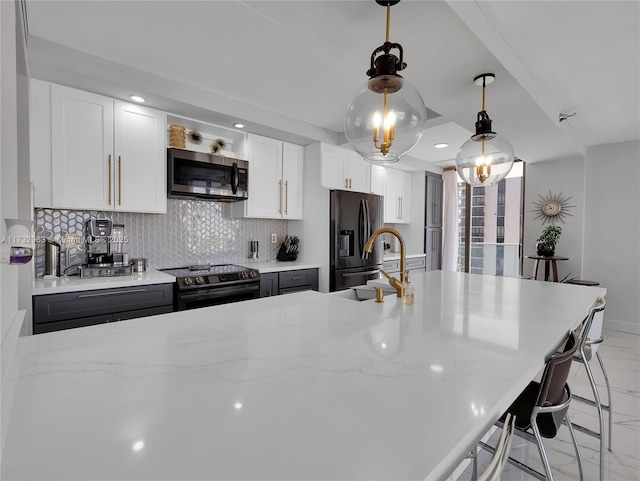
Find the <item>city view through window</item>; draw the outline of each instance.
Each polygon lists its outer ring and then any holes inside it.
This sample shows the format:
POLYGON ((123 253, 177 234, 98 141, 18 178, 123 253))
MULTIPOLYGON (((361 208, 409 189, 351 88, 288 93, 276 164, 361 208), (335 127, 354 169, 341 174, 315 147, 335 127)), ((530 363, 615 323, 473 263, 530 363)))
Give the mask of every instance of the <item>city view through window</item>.
POLYGON ((523 162, 516 162, 508 176, 495 186, 467 188, 467 184, 459 178, 458 187, 458 204, 459 214, 458 271, 465 271, 466 239, 467 233, 470 233, 469 273, 499 276, 514 276, 521 275, 523 190, 523 162), (467 212, 467 196, 469 192, 471 196, 471 212, 467 212))

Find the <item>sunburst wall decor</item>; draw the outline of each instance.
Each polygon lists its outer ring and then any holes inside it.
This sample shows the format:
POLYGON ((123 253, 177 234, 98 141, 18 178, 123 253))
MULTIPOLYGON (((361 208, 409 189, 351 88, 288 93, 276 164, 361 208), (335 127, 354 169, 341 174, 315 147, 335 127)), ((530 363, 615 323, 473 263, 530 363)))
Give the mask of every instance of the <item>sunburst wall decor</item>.
POLYGON ((565 216, 573 216, 573 214, 568 211, 572 208, 577 206, 573 205, 570 205, 569 202, 572 197, 564 197, 562 191, 558 194, 552 194, 550 190, 547 195, 543 195, 539 194, 539 200, 533 202, 534 208, 531 212, 538 214, 533 218, 536 220, 541 219, 544 226, 547 222, 551 225, 555 225, 557 221, 565 223, 565 216))

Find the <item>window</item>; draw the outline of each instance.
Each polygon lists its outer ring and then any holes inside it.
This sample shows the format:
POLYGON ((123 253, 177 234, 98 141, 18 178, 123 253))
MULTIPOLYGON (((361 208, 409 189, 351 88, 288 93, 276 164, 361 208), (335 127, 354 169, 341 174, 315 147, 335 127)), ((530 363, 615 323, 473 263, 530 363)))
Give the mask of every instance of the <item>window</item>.
POLYGON ((481 274, 502 276, 509 275, 521 275, 522 261, 521 254, 524 170, 522 162, 516 162, 510 174, 495 186, 485 187, 470 187, 461 180, 458 184, 459 233, 458 260, 458 270, 481 274), (518 203, 518 208, 513 208, 513 203, 518 203), (466 201, 470 196, 470 202, 466 201))

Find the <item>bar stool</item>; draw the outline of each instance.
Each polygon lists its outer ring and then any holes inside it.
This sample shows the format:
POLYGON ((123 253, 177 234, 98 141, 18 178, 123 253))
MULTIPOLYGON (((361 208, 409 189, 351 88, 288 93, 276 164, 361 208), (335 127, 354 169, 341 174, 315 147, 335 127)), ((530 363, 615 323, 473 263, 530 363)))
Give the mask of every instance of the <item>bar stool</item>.
POLYGON ((603 320, 606 303, 605 299, 600 297, 584 321, 578 345, 574 360, 584 365, 594 397, 594 401, 574 394, 574 399, 596 407, 598 412, 599 426, 599 433, 573 423, 574 428, 579 431, 592 436, 600 440, 600 464, 599 479, 603 481, 604 477, 604 419, 603 410, 608 411, 609 417, 608 448, 611 452, 612 432, 612 406, 610 383, 597 346, 604 341, 602 334, 603 320), (608 397, 608 405, 602 404, 589 363, 595 353, 604 376, 608 397))

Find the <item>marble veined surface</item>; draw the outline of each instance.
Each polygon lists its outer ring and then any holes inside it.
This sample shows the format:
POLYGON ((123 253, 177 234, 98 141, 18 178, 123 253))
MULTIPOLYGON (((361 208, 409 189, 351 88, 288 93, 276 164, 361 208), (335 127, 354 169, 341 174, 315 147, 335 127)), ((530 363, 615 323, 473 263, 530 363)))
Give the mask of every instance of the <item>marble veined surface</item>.
POLYGON ((579 324, 604 288, 434 271, 413 275, 416 292, 414 305, 404 305, 394 296, 387 296, 384 303, 352 301, 340 296, 310 291, 22 338, 22 356, 16 360, 15 394, 2 457, 2 480, 86 480, 90 479, 183 480, 306 480, 445 479, 543 365, 545 356, 555 350, 569 329, 579 324))

